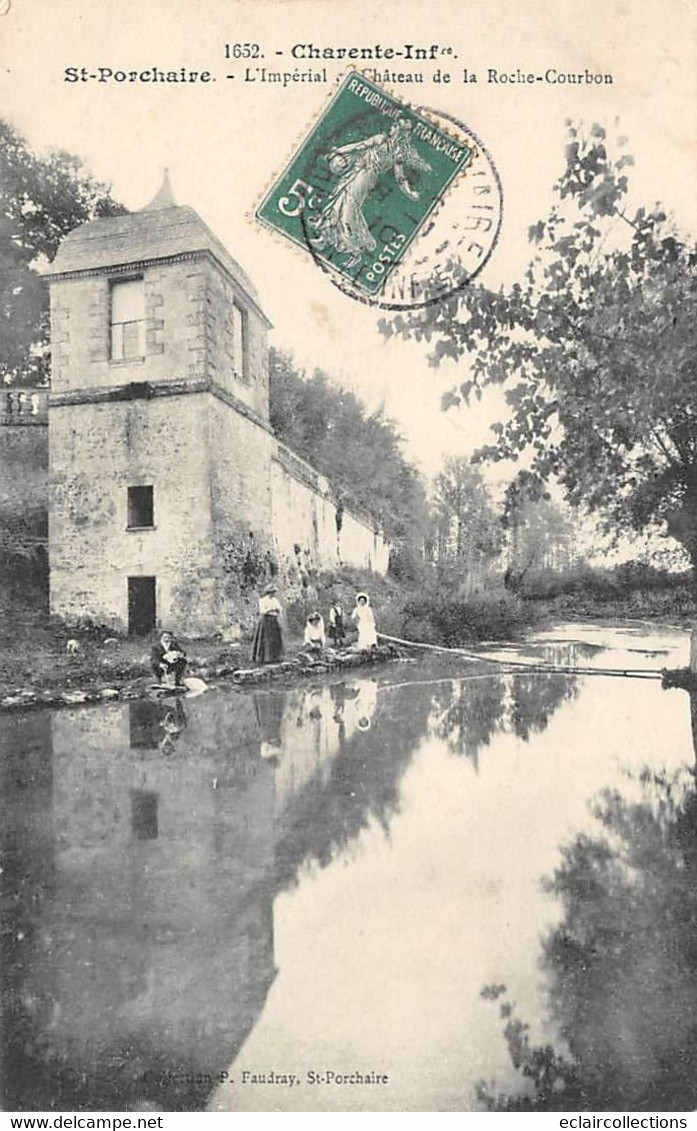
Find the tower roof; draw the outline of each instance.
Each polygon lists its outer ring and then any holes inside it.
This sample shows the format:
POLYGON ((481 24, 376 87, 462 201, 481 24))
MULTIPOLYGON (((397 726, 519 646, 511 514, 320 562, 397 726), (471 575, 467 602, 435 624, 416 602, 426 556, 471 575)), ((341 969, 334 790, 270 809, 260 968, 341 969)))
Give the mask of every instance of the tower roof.
POLYGON ((164 208, 172 207, 176 207, 176 202, 174 198, 169 177, 169 170, 165 167, 163 175, 163 182, 155 197, 140 211, 153 211, 164 208))
POLYGON ((163 182, 154 199, 140 211, 88 221, 71 231, 62 242, 54 259, 42 273, 48 277, 86 273, 100 273, 109 269, 136 267, 155 261, 197 252, 209 252, 259 309, 260 305, 256 289, 244 270, 204 222, 193 208, 175 204, 167 170, 163 182))

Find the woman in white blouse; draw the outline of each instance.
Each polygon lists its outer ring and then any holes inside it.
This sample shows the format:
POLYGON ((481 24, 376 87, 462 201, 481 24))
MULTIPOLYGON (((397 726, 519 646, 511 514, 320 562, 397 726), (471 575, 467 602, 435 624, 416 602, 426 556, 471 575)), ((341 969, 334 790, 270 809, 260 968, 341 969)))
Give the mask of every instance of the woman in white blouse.
POLYGON ((272 584, 266 586, 263 594, 259 601, 259 618, 256 628, 252 648, 252 661, 257 664, 275 663, 279 661, 283 654, 283 643, 280 622, 280 617, 282 610, 280 603, 276 597, 277 587, 272 584))
POLYGON ((351 615, 352 619, 356 622, 358 631, 357 649, 362 650, 367 650, 377 645, 377 635, 373 611, 370 606, 368 593, 360 592, 356 598, 356 605, 351 615))

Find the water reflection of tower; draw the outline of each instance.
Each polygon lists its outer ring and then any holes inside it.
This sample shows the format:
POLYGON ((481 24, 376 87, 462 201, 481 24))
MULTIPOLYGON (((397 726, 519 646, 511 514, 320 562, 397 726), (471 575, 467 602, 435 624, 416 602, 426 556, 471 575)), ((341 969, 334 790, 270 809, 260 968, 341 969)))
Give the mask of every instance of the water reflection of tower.
MULTIPOLYGON (((16 790, 18 827, 29 829, 22 857, 36 856, 37 883, 48 893, 42 904, 28 908, 35 922, 31 965, 15 966, 16 997, 35 1006, 12 1024, 14 1108, 122 1110, 152 1104, 169 1111, 203 1107, 215 1082, 205 1077, 215 1068, 226 1071, 261 1011, 274 974, 273 899, 278 890, 294 882, 307 859, 326 863, 375 818, 385 827, 397 805, 401 775, 426 726, 431 692, 414 693, 408 711, 379 699, 374 681, 358 681, 344 688, 351 738, 342 740, 336 697, 328 687, 298 689, 266 701, 258 712, 252 694, 230 693, 186 701, 186 726, 177 723, 174 749, 165 756, 161 748, 162 724, 173 704, 145 701, 105 708, 67 710, 55 715, 46 737, 50 787, 32 800, 37 812, 32 833, 30 803, 16 790), (262 741, 281 752, 262 758, 262 741), (369 730, 356 725, 374 709, 369 730)), ((25 756, 21 736, 14 744, 20 762, 25 756)))
POLYGON ((55 996, 55 980, 50 974, 37 985, 27 985, 27 977, 42 946, 42 920, 44 909, 55 896, 55 842, 51 815, 52 770, 50 717, 44 711, 25 715, 11 715, 4 718, 0 727, 0 861, 2 881, 0 887, 0 1004, 2 1023, 0 1054, 3 1107, 21 1111, 23 1097, 29 1094, 44 1073, 43 1057, 32 1039, 34 1032, 51 1025, 55 996))
POLYGON ((164 759, 158 745, 157 703, 97 711, 64 712, 53 719, 53 795, 43 800, 44 816, 52 813, 56 833, 50 840, 55 867, 51 898, 40 908, 33 962, 18 973, 22 999, 47 1001, 22 1037, 24 1064, 40 1058, 45 1065, 44 1078, 22 1081, 22 1064, 14 1064, 15 1106, 121 1110, 150 1102, 171 1110, 201 1107, 214 1083, 207 1074, 227 1067, 258 1015, 274 976, 272 893, 268 880, 273 861, 274 771, 259 756, 257 725, 249 698, 238 698, 209 710, 197 701, 188 706, 189 726, 180 737, 176 755, 164 759))

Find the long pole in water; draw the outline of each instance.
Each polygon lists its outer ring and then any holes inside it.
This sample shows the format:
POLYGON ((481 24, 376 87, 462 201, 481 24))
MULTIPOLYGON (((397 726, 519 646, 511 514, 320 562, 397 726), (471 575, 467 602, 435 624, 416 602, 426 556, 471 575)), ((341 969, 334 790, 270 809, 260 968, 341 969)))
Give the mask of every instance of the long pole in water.
POLYGON ((635 669, 578 667, 555 665, 530 661, 503 660, 459 648, 452 648, 393 637, 383 633, 377 633, 380 639, 403 646, 461 656, 468 659, 492 664, 512 670, 520 670, 534 672, 543 672, 573 675, 589 675, 631 678, 656 679, 662 678, 661 669, 635 669))

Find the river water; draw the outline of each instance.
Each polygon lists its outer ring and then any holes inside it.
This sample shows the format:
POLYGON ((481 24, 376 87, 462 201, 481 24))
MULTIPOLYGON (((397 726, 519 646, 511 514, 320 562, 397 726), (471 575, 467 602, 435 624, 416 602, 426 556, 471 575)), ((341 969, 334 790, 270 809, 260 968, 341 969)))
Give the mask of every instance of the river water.
MULTIPOLYGON (((0 720, 2 776, 2 978, 4 1106, 12 1110, 465 1110, 530 1102, 555 1109, 678 1109, 695 1099, 695 823, 690 698, 681 690, 663 691, 659 681, 505 671, 486 664, 447 659, 404 663, 310 682, 288 691, 221 689, 193 698, 8 715, 0 720)), ((496 654, 583 667, 663 668, 686 664, 687 637, 667 629, 572 625, 550 631, 496 654)))

